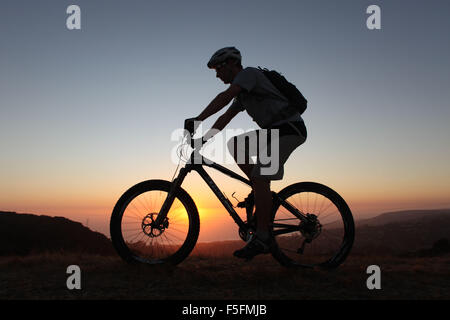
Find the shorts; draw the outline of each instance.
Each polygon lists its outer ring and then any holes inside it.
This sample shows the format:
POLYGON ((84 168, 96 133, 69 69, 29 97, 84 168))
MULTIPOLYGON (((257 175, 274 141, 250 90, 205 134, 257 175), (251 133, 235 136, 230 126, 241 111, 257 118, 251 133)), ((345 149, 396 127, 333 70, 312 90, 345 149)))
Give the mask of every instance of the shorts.
POLYGON ((254 130, 234 137, 227 142, 228 149, 238 164, 251 164, 255 165, 252 170, 251 177, 255 177, 264 178, 268 180, 281 180, 284 175, 284 165, 291 154, 295 149, 306 141, 307 135, 306 128, 302 120, 297 122, 289 122, 267 129, 254 130))

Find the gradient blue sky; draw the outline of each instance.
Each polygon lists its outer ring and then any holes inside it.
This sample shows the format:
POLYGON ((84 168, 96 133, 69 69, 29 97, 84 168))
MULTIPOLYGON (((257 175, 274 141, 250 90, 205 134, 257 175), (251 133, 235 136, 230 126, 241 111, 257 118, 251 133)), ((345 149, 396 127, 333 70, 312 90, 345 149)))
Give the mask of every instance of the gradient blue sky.
MULTIPOLYGON (((312 180, 330 185, 347 199, 357 218, 388 210, 450 207, 450 107, 450 43, 448 39, 450 2, 446 1, 146 1, 19 1, 1 0, 0 5, 0 151, 0 210, 63 215, 85 223, 88 218, 94 228, 103 231, 116 200, 129 186, 149 178, 170 179, 176 167, 169 159, 174 143, 170 139, 172 131, 182 126, 184 119, 198 114, 225 87, 205 65, 211 55, 218 48, 232 45, 242 50, 244 66, 263 66, 279 70, 300 88, 309 101, 309 108, 304 115, 310 138, 287 162, 285 181, 273 183, 275 190, 298 180, 312 180), (66 9, 71 3, 81 6, 82 30, 69 31, 66 27, 66 9), (371 3, 381 6, 381 30, 366 29, 366 9, 371 3)), ((206 208, 215 208, 219 203, 204 196, 209 190, 196 176, 188 177, 185 187, 206 208)), ((214 175, 229 197, 237 189, 242 199, 247 193, 230 181, 214 175)), ((244 112, 228 126, 246 129, 256 126, 244 112)), ((211 126, 216 116, 205 122, 211 126)), ((209 213, 204 219, 213 219, 209 213)))

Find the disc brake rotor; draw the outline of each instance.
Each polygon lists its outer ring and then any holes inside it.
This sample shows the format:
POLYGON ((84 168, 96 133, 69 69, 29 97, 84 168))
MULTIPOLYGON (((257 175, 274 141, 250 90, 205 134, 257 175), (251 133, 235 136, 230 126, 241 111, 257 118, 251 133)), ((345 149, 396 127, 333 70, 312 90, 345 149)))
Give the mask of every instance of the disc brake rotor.
POLYGON ((143 219, 141 225, 141 227, 144 233, 145 234, 150 237, 157 237, 163 234, 166 229, 169 225, 169 221, 168 217, 165 218, 161 225, 157 226, 155 223, 156 218, 158 215, 158 213, 148 213, 143 219))

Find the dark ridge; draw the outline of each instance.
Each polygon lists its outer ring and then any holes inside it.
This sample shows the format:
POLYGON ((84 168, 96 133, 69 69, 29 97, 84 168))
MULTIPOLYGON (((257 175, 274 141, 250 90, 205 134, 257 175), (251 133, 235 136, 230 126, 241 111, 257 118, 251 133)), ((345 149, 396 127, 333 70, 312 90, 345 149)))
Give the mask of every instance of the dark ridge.
POLYGON ((0 255, 26 255, 31 253, 52 252, 74 252, 107 255, 114 254, 115 252, 110 241, 105 235, 91 230, 80 223, 72 221, 63 217, 53 217, 42 215, 24 214, 20 214, 13 212, 0 212, 0 255))

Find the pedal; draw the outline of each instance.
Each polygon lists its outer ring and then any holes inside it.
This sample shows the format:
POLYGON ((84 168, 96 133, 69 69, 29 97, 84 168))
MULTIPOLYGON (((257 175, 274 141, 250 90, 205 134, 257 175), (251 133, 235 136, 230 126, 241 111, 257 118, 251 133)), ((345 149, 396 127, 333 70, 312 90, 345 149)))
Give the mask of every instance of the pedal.
POLYGON ((239 208, 246 208, 246 202, 244 201, 240 202, 237 204, 238 209, 239 208))
POLYGON ((232 197, 237 201, 239 202, 237 203, 236 207, 241 208, 246 208, 246 198, 244 201, 240 201, 239 199, 234 196, 235 192, 233 192, 232 197))
POLYGON ((248 203, 248 198, 250 197, 250 193, 248 197, 243 200, 245 201, 239 201, 240 200, 235 197, 234 198, 234 194, 233 192, 232 197, 238 201, 238 202, 236 206, 239 208, 246 208, 248 203))

